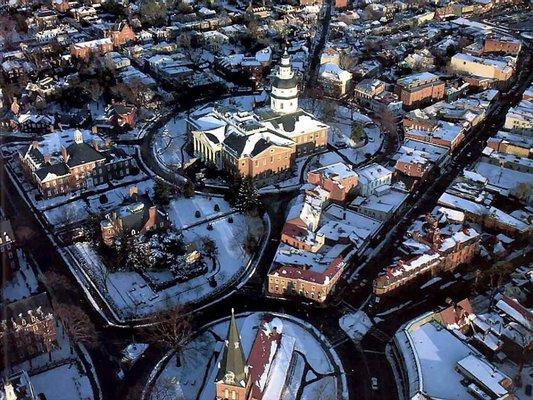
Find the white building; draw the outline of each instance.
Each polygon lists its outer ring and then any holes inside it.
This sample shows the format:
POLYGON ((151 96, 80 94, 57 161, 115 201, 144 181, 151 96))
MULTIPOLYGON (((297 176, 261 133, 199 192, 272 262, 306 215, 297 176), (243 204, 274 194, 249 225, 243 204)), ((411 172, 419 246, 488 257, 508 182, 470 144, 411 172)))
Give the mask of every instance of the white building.
POLYGON ((391 185, 392 176, 393 172, 382 166, 376 163, 373 163, 369 165, 359 169, 356 171, 359 176, 359 181, 357 187, 357 191, 363 196, 368 196, 374 193, 376 189, 385 185, 391 185))

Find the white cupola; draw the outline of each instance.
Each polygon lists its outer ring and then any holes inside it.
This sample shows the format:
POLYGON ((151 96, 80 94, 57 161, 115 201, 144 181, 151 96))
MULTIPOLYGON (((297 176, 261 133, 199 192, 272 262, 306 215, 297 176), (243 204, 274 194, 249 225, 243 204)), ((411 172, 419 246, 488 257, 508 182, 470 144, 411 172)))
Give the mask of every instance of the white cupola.
POLYGON ((296 112, 298 109, 298 88, 297 79, 291 67, 289 56, 286 49, 281 59, 281 63, 277 70, 272 82, 271 99, 271 108, 278 113, 287 114, 296 112))

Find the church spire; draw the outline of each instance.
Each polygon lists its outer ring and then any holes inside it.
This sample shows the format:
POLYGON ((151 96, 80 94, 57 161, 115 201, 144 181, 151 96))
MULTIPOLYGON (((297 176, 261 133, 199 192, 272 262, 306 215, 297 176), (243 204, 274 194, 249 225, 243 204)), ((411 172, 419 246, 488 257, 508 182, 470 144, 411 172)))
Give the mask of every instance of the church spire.
POLYGON ((232 310, 227 339, 225 343, 224 352, 219 367, 219 369, 216 380, 221 381, 228 385, 246 387, 248 379, 248 371, 242 347, 241 340, 236 323, 233 308, 232 310))

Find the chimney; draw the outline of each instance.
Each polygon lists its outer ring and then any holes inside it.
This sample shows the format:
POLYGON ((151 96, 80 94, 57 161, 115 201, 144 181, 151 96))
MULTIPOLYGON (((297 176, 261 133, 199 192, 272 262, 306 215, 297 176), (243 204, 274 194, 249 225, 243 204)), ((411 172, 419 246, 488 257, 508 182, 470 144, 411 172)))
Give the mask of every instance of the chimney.
POLYGON ((111 140, 109 138, 105 138, 104 143, 105 148, 110 148, 111 146, 111 140))
POLYGON ((93 139, 92 143, 92 147, 97 151, 99 151, 99 145, 98 141, 93 139))
POLYGON ((65 163, 68 162, 69 156, 69 155, 65 147, 62 147, 61 149, 61 153, 65 163))
POLYGON ((39 142, 37 141, 33 141, 32 144, 32 148, 34 149, 38 149, 39 147, 39 142))
POLYGON ((45 154, 44 156, 43 154, 44 162, 45 163, 50 163, 50 156, 49 154, 45 154))
POLYGON ((134 185, 130 187, 129 192, 130 197, 133 198, 137 196, 138 192, 137 186, 135 185, 134 185))

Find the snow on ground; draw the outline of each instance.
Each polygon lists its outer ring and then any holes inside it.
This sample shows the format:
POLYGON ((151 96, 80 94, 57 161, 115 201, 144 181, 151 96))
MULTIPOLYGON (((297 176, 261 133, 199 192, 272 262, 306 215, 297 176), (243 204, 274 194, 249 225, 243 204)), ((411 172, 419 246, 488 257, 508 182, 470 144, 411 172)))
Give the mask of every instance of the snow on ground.
POLYGON ((366 135, 366 142, 363 146, 359 147, 348 147, 338 150, 341 154, 347 157, 350 162, 355 165, 365 162, 369 158, 366 156, 371 156, 375 154, 380 150, 383 143, 384 137, 380 130, 376 125, 364 127, 364 131, 366 135))
POLYGON ((214 242, 218 251, 216 266, 205 274, 160 291, 149 286, 141 275, 133 271, 123 271, 113 272, 105 276, 105 267, 100 257, 89 243, 76 243, 70 247, 76 259, 82 259, 81 265, 94 279, 95 283, 99 285, 100 290, 118 314, 127 318, 139 318, 146 317, 156 312, 168 309, 178 304, 186 304, 199 301, 204 298, 231 285, 249 263, 250 255, 245 252, 244 245, 248 232, 257 233, 260 229, 260 219, 248 219, 244 214, 232 213, 233 224, 228 221, 228 216, 223 216, 206 223, 205 219, 200 224, 183 228, 182 233, 185 241, 189 243, 194 242, 201 251, 203 239, 209 236, 214 242), (208 281, 212 278, 216 279, 217 287, 212 287, 208 281), (211 231, 207 225, 212 225, 211 231), (107 281, 107 288, 103 283, 107 281))
POLYGON ((172 200, 169 205, 169 218, 175 228, 182 229, 193 224, 223 215, 232 211, 230 205, 222 197, 214 196, 207 196, 198 194, 190 198, 186 198, 182 197, 172 200), (201 216, 197 218, 195 215, 198 210, 201 216), (215 207, 217 204, 219 208, 219 211, 215 211, 215 207))
POLYGON ((335 390, 336 386, 336 381, 334 377, 327 376, 317 381, 311 383, 305 386, 300 400, 312 400, 316 399, 325 400, 335 400, 337 399, 335 390))
POLYGON ((148 179, 146 180, 138 181, 95 194, 84 199, 80 199, 69 202, 44 211, 44 215, 49 224, 57 228, 72 223, 79 223, 86 219, 91 214, 98 214, 108 212, 122 204, 125 199, 129 197, 130 188, 135 185, 139 193, 148 193, 153 196, 153 180, 148 179))
POLYGON ((10 279, 3 283, 1 288, 2 302, 9 303, 27 298, 29 296, 38 292, 38 282, 34 271, 28 261, 24 253, 21 249, 17 249, 16 253, 19 261, 19 269, 15 270, 10 278, 10 279))
POLYGON ((182 167, 183 164, 188 161, 189 158, 185 150, 185 146, 187 141, 186 114, 184 113, 180 113, 173 116, 167 124, 158 131, 154 139, 154 153, 157 160, 167 168, 174 170, 182 167))
POLYGON ((6 374, 15 372, 21 370, 27 371, 35 390, 36 394, 43 393, 47 399, 54 400, 90 400, 94 399, 94 395, 92 387, 88 378, 76 353, 71 350, 71 343, 62 326, 57 320, 56 323, 56 333, 57 345, 52 352, 43 354, 13 366, 7 370, 3 370, 6 374))
POLYGON ((327 110, 332 107, 325 105, 333 100, 319 100, 301 99, 301 105, 303 109, 314 114, 316 118, 328 124, 330 128, 328 143, 333 146, 354 165, 360 164, 368 159, 365 155, 373 155, 379 151, 384 140, 384 136, 377 125, 367 116, 359 112, 353 108, 349 108, 336 103, 334 109, 327 110), (365 137, 362 141, 356 142, 351 139, 353 125, 362 125, 365 137), (326 115, 329 113, 333 113, 333 115, 326 115))
POLYGON ((373 325, 371 321, 367 315, 364 311, 358 311, 354 313, 349 313, 342 316, 339 321, 339 325, 343 330, 351 339, 356 341, 360 341, 370 329, 373 325))
MULTIPOLYGON (((177 367, 175 355, 170 358, 157 378, 154 387, 148 398, 154 400, 166 390, 170 393, 183 395, 182 400, 203 399, 210 399, 215 397, 215 377, 218 371, 217 366, 227 334, 229 319, 225 319, 204 327, 192 341, 186 345, 180 359, 182 366, 177 367)), ((283 395, 283 399, 294 399, 299 386, 306 385, 304 375, 305 365, 320 374, 327 374, 334 373, 335 369, 333 365, 331 350, 315 336, 314 331, 302 321, 290 319, 282 315, 275 315, 283 322, 283 334, 296 339, 295 350, 303 354, 303 357, 293 352, 294 372, 286 386, 283 395)), ((248 357, 263 313, 237 314, 236 319, 241 338, 244 355, 248 357)), ((320 379, 304 388, 308 400, 329 399, 338 399, 337 395, 340 384, 340 376, 327 376, 320 379), (319 386, 323 391, 318 390, 319 386)))
POLYGON ((60 400, 88 400, 94 398, 92 388, 89 380, 86 375, 80 374, 78 364, 70 362, 32 376, 30 378, 36 393, 43 393, 47 399, 60 400))

